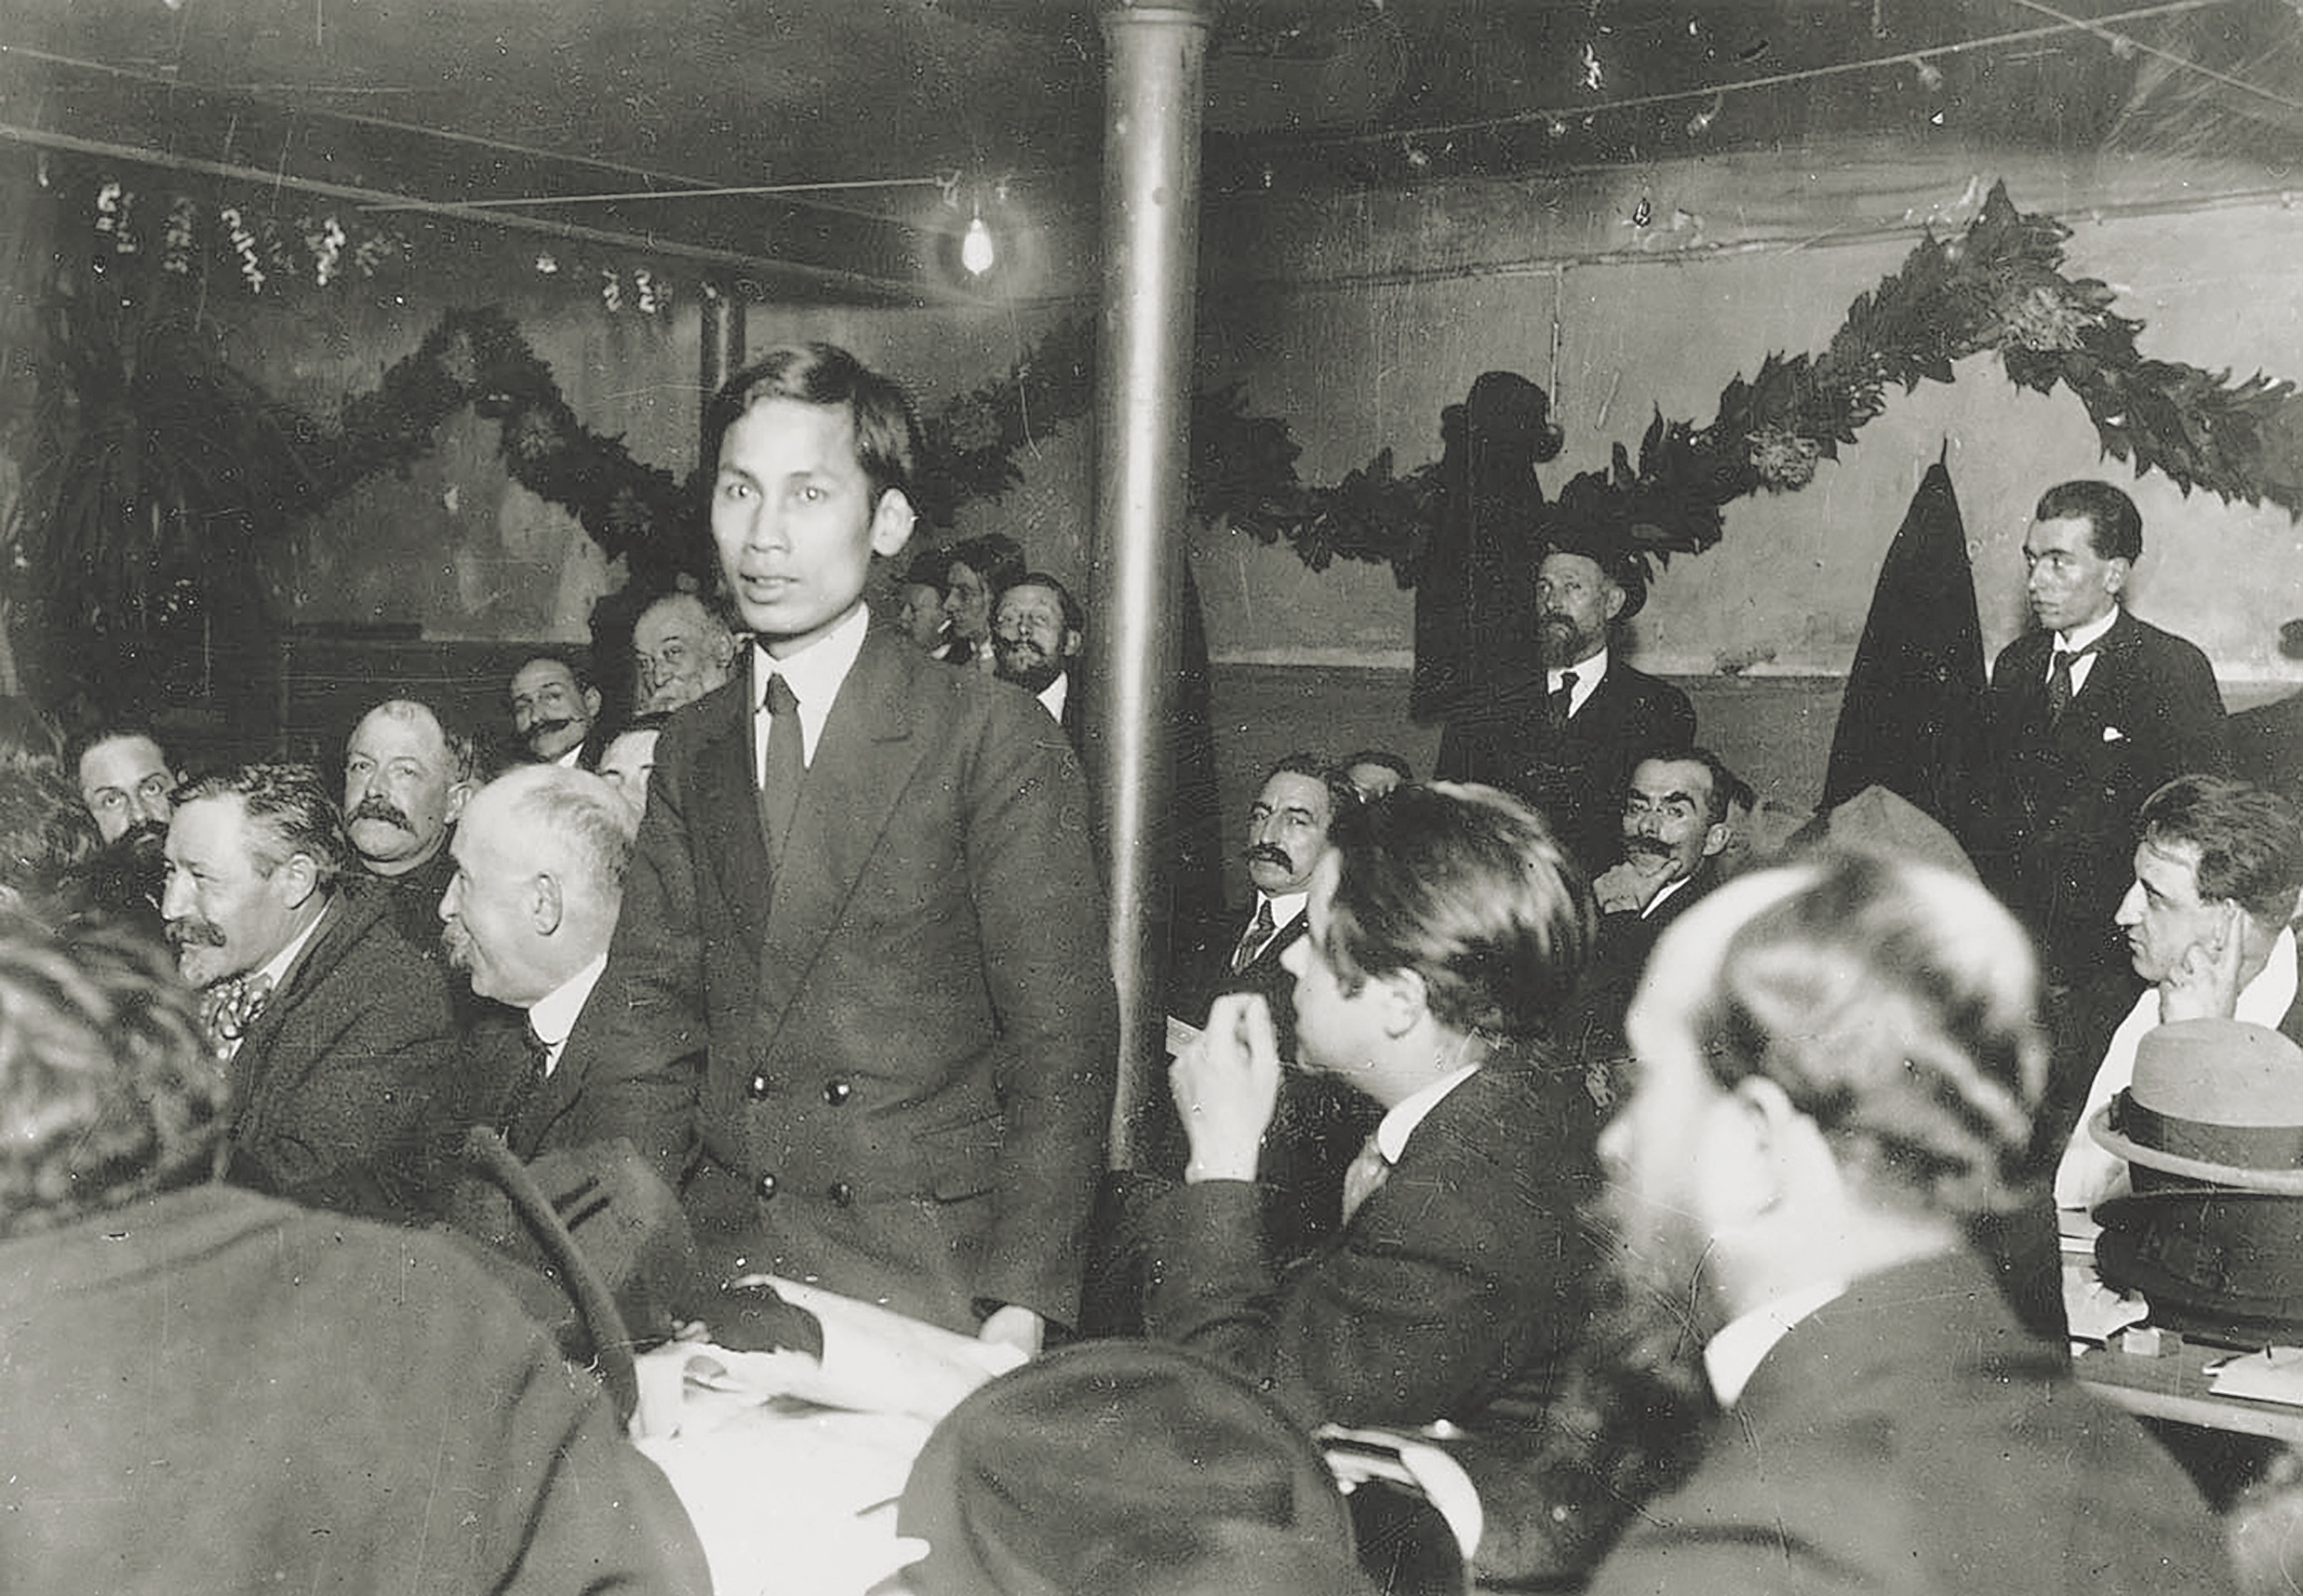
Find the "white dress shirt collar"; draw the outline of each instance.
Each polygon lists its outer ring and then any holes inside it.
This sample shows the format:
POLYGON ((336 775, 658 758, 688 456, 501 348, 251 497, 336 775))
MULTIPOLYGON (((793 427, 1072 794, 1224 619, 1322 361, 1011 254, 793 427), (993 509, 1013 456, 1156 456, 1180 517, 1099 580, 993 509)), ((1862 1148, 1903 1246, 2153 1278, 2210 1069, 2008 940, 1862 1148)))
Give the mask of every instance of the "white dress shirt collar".
POLYGON ((1051 717, 1061 726, 1068 694, 1069 677, 1067 671, 1059 674, 1050 685, 1036 695, 1038 700, 1051 717))
POLYGON ((755 642, 750 697, 756 722, 756 785, 763 782, 770 718, 763 702, 769 676, 782 673, 797 699, 803 733, 802 764, 811 763, 837 692, 855 664, 868 631, 869 613, 861 602, 845 618, 810 645, 779 662, 755 642))
POLYGON ((528 1023, 546 1050, 545 1075, 556 1070, 570 1033, 606 966, 607 955, 604 949, 562 984, 528 1009, 528 1023))
MULTIPOLYGON (((2120 609, 2115 603, 2105 615, 2068 634, 2056 633, 2054 639, 2055 648, 2067 651, 2084 650, 2069 661, 2072 693, 2076 694, 2085 684, 2100 653, 2094 646, 2103 638, 2118 619, 2120 609)), ((2048 675, 2053 676, 2053 655, 2051 651, 2048 675)))
POLYGON ((1379 1123, 1374 1133, 1375 1144, 1387 1163, 1396 1165, 1403 1154, 1408 1139, 1433 1109, 1452 1093, 1477 1073, 1481 1065, 1476 1061, 1431 1082, 1392 1106, 1379 1123))
POLYGON ((1308 895, 1307 891, 1279 894, 1259 893, 1259 901, 1269 905, 1275 932, 1285 928, 1306 910, 1308 895))
POLYGON ((269 992, 276 996, 289 973, 337 906, 332 900, 314 920, 293 938, 252 975, 250 979, 260 979, 269 992))
POLYGON ((1741 1314, 1720 1330, 1703 1348, 1706 1373, 1723 1409, 1733 1409, 1765 1357, 1796 1325, 1845 1293, 1844 1282, 1824 1281, 1793 1291, 1741 1314))
POLYGON ((1572 673, 1577 677, 1570 694, 1568 713, 1571 718, 1579 712, 1597 689, 1609 667, 1611 651, 1604 648, 1570 666, 1546 668, 1546 692, 1557 691, 1565 674, 1572 673))

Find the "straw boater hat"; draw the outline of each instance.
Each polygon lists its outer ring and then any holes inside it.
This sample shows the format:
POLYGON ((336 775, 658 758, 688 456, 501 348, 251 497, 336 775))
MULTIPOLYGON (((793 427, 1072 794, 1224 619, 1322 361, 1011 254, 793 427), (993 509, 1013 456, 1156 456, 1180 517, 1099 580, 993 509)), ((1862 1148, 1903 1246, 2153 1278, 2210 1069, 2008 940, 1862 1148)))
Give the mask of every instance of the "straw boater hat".
POLYGON ((2134 1194, 2102 1205, 2096 1256, 2107 1282, 2143 1294, 2160 1324, 2247 1340, 2291 1339, 2303 1332, 2303 1050, 2276 1031, 2233 1020, 2205 1019, 2172 1023, 2147 1033, 2138 1046, 2132 1086, 2095 1114, 2087 1128, 2097 1144, 2129 1160, 2134 1194))

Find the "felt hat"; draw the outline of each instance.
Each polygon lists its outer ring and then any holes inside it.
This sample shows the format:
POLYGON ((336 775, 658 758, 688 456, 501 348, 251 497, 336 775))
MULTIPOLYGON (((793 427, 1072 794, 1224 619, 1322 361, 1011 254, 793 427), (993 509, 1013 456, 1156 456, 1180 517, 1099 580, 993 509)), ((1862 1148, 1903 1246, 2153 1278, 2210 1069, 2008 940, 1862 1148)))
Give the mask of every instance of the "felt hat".
POLYGON ((2172 1023, 2147 1033, 2137 1050, 2133 1085, 2090 1120, 2089 1132, 2101 1146, 2129 1160, 2135 1191, 2098 1207, 2097 1262, 2106 1282, 2145 1296, 2156 1322, 2171 1328, 2249 1344, 2303 1336, 2303 1050, 2275 1031, 2234 1020, 2205 1019, 2172 1023))
POLYGON ((1084 1342, 1046 1355, 982 1386, 953 1409, 931 1433, 912 1469, 899 1509, 898 1533, 927 1541, 928 1554, 905 1571, 906 1588, 922 1596, 1069 1596, 1119 1548, 1183 1543, 1211 1524, 1232 1522, 1302 1542, 1312 1554, 1339 1551, 1349 1567, 1353 1535, 1344 1497, 1315 1442, 1265 1395, 1218 1363, 1178 1347, 1141 1339, 1084 1342))
POLYGON ((1647 566, 1624 528, 1600 515, 1580 507, 1565 494, 1543 527, 1544 552, 1575 555, 1590 559, 1625 593, 1624 606, 1615 618, 1618 624, 1630 619, 1643 608, 1648 587, 1647 566))
POLYGON ((2216 1186, 2303 1196, 2303 1050, 2275 1030, 2234 1020, 2197 1019, 2165 1024, 2145 1034, 2137 1049, 2131 1086, 2095 1114, 2087 1129, 2097 1144, 2129 1161, 2138 1191, 2176 1184, 2216 1186))

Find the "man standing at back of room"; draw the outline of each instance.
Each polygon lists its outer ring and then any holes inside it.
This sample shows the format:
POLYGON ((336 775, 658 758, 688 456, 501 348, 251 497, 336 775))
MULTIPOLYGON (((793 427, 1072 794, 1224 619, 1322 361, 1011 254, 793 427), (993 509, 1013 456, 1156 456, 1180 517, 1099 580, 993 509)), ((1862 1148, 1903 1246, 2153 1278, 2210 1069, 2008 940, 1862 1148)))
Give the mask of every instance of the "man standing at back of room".
POLYGON ((726 585, 755 642, 731 681, 667 726, 607 974, 613 1046, 634 1051, 636 1066, 703 1051, 699 1164, 682 1196, 708 1260, 726 1270, 799 1277, 947 1327, 1037 1348, 1047 1322, 1075 1323, 1087 1219, 1104 1161, 1118 1045, 1102 888, 1092 863, 1085 785, 1072 753, 1031 700, 977 673, 942 668, 899 635, 872 627, 863 600, 874 557, 894 557, 911 535, 916 419, 901 389, 837 347, 781 349, 729 382, 709 411, 711 523, 726 585))
POLYGON ((2029 604, 2038 626, 2009 644, 1997 658, 1990 687, 1993 768, 2002 784, 1991 845, 1981 859, 1986 878, 2038 938, 2050 988, 2092 985, 2107 974, 2120 989, 2107 1013, 2116 1014, 2135 990, 2124 979, 2128 955, 2114 919, 2130 879, 2137 815, 2145 798, 2176 775, 2229 771, 2223 705, 2209 662, 2195 645, 2129 614, 2122 599, 2142 549, 2141 517, 2130 497, 2108 482, 2078 479, 2053 487, 2039 501, 2024 543, 2029 604))
POLYGON ((1521 683, 1449 720, 1436 762, 1434 779, 1484 783, 1508 790, 1539 808, 1589 877, 1613 865, 1619 852, 1621 798, 1636 757, 1685 747, 1694 741, 1694 715, 1684 692, 1624 663, 1614 646, 1617 629, 1643 605, 1647 582, 1638 557, 1595 529, 1562 523, 1550 530, 1533 597, 1539 612, 1540 669, 1521 683))

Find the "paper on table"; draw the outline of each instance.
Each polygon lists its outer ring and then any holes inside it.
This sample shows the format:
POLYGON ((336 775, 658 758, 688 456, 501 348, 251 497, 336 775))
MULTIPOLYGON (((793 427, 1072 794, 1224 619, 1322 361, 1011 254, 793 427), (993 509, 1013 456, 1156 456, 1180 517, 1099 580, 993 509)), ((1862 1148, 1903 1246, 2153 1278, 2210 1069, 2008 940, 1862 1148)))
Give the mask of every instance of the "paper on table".
POLYGON ((769 1283, 786 1300, 815 1314, 823 1328, 823 1352, 821 1361, 803 1353, 735 1351, 704 1343, 689 1346, 682 1361, 690 1381, 711 1389, 753 1395, 759 1400, 781 1396, 861 1412, 905 1414, 934 1421, 977 1387, 1025 1361, 1022 1350, 965 1336, 865 1302, 778 1277, 754 1276, 736 1283, 769 1283))
POLYGON ((1173 1058, 1200 1038, 1203 1029, 1192 1026, 1171 1015, 1166 1018, 1165 1038, 1165 1053, 1173 1058))
POLYGON ((2228 1361, 2213 1371, 2209 1388, 2216 1394, 2303 1406, 2303 1348, 2270 1348, 2261 1352, 2240 1355, 2228 1361))
POLYGON ((2064 1298, 2070 1338, 2106 1344, 2120 1331, 2147 1320, 2149 1307, 2141 1297, 2124 1296, 2106 1286, 2091 1268, 2067 1267, 2064 1273, 2064 1298))

